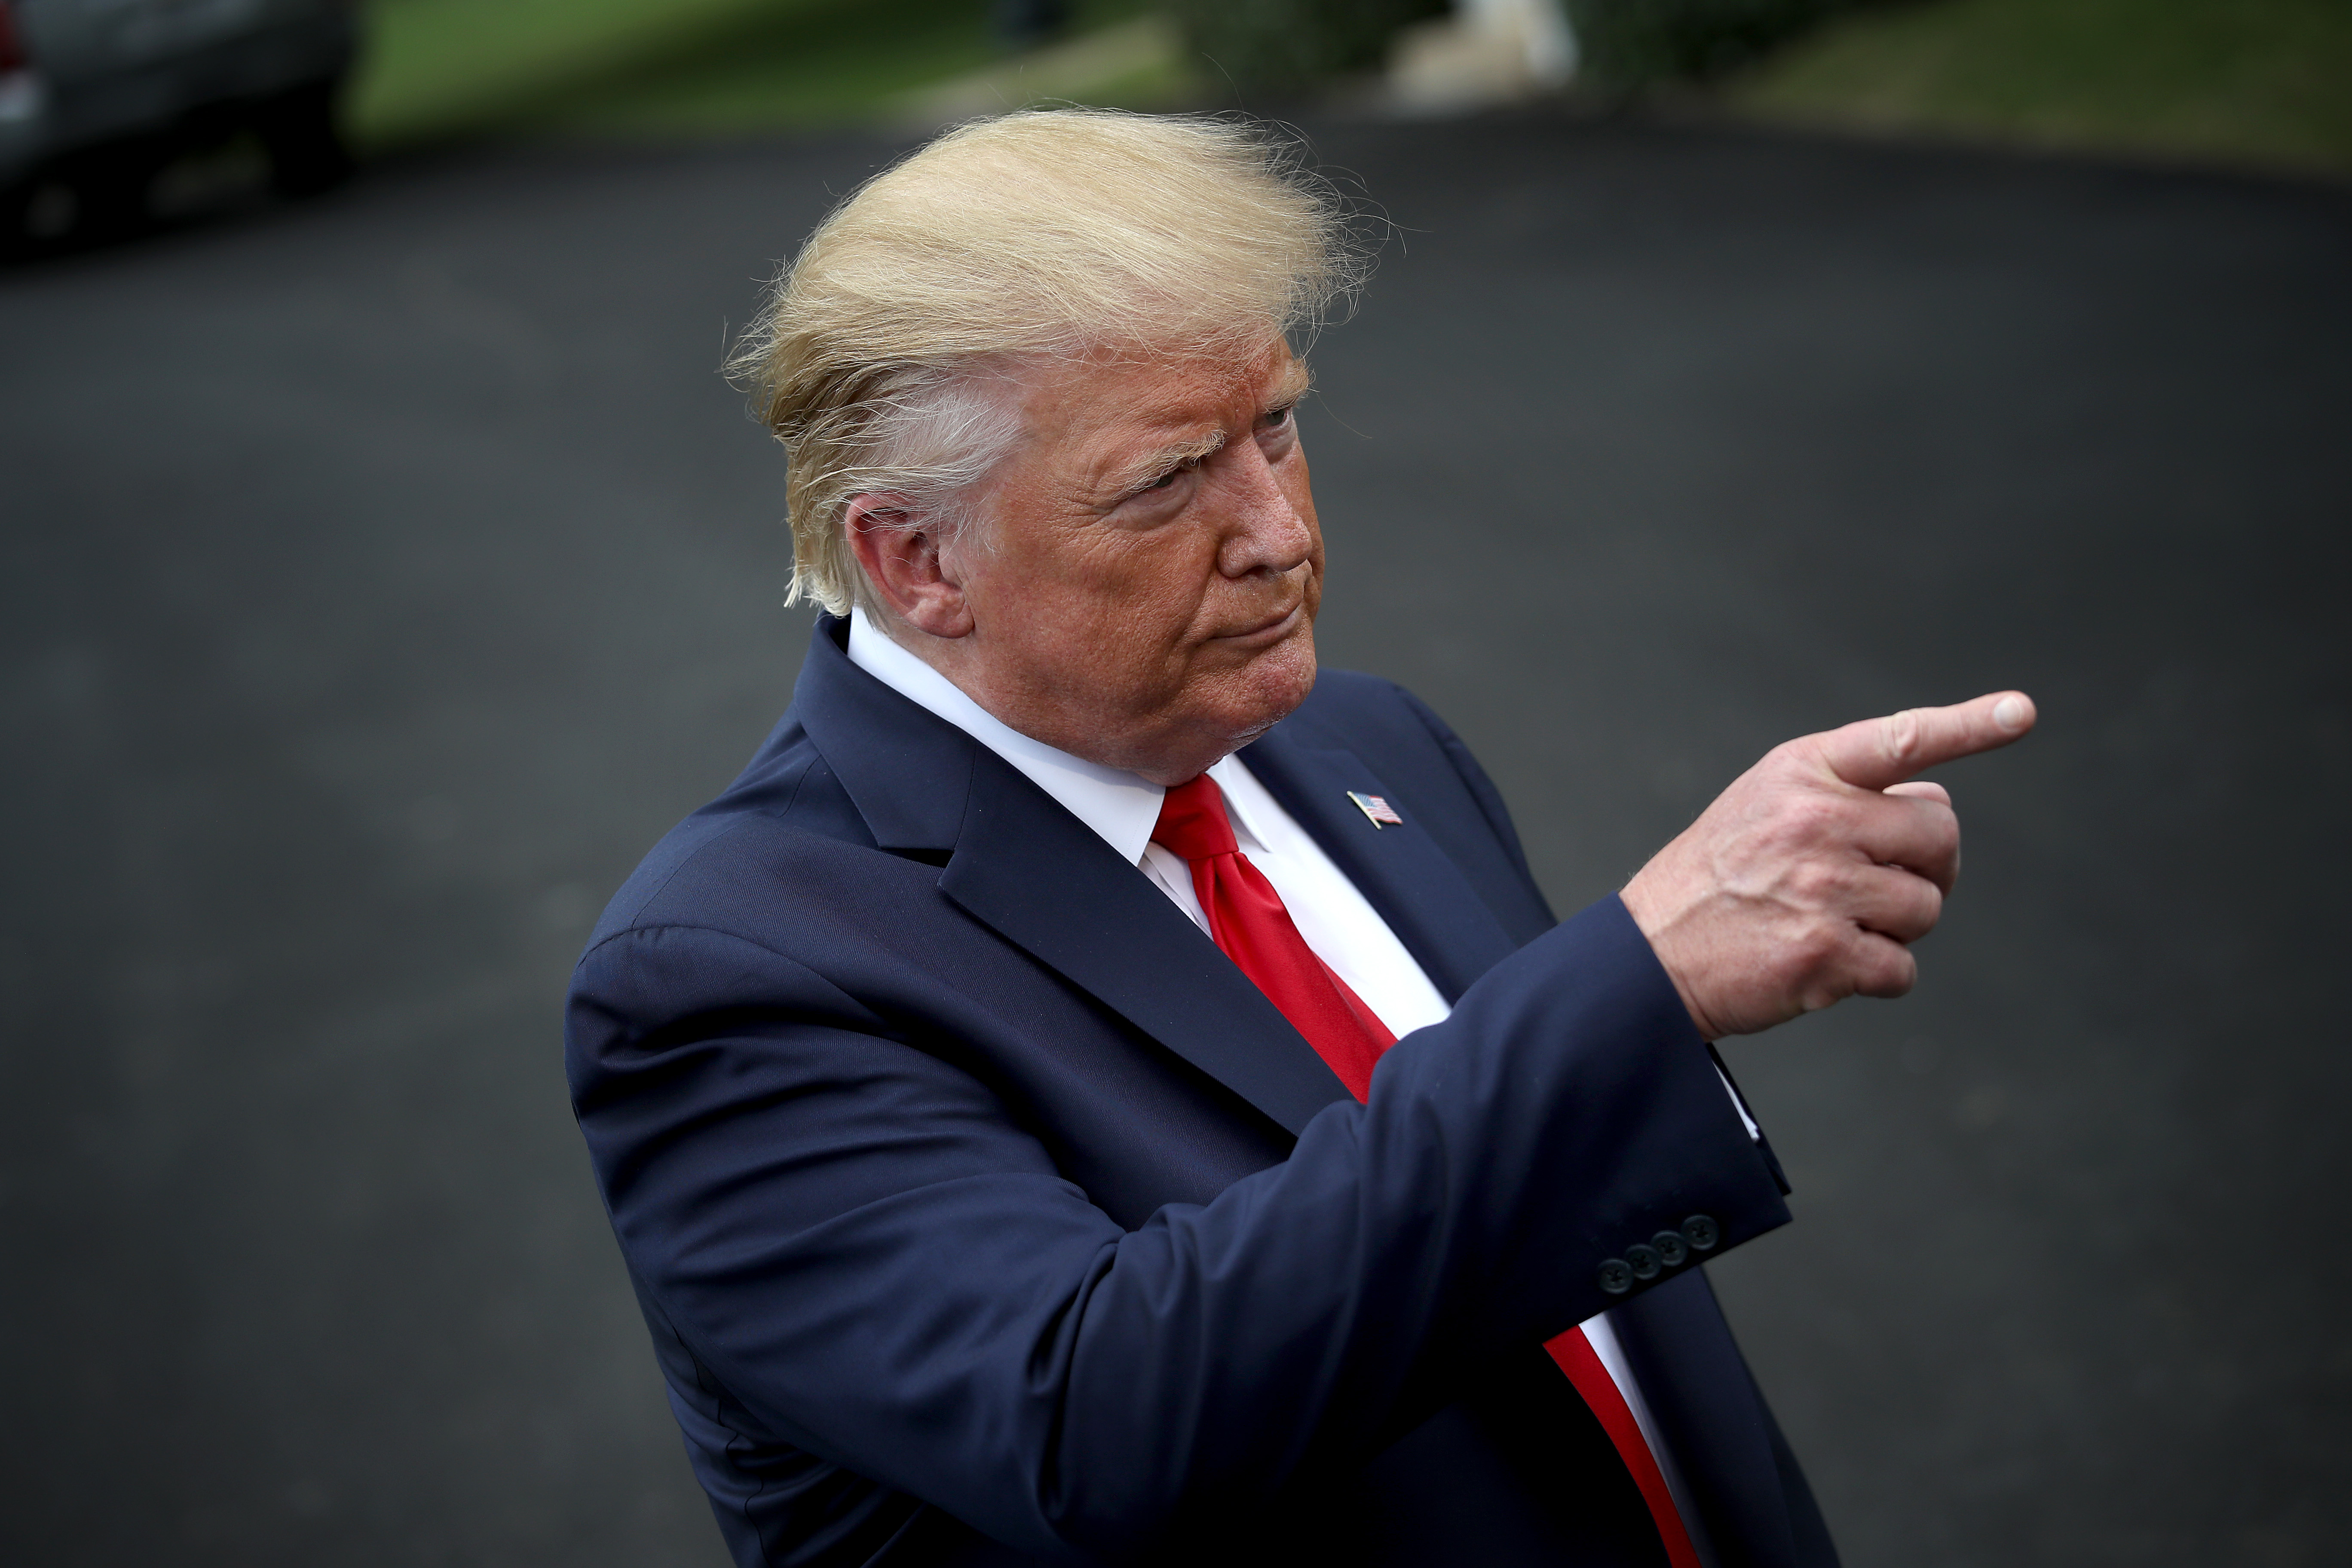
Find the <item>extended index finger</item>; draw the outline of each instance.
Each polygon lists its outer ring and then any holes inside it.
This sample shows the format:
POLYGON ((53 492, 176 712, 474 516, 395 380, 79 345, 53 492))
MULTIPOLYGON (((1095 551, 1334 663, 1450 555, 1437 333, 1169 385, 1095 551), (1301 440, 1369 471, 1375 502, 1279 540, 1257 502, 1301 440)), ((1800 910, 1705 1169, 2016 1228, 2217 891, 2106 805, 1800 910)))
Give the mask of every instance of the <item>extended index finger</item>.
POLYGON ((1915 709, 1881 718, 1855 722, 1815 737, 1821 756, 1839 778, 1857 787, 1882 790, 1942 763, 2009 744, 2030 731, 2037 719, 2033 702, 2021 691, 1990 693, 1965 703, 1947 707, 1915 709))

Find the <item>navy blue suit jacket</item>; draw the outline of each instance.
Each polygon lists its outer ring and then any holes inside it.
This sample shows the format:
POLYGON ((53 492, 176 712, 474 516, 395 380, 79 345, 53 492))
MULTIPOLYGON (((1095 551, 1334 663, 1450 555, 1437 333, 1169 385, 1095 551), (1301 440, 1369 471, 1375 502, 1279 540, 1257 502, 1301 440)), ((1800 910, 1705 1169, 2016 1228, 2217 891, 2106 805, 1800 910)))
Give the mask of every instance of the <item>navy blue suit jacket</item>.
POLYGON ((1246 764, 1350 878, 1454 1005, 1451 1017, 1395 1045, 1360 1106, 1261 993, 1145 877, 1000 757, 849 663, 840 621, 821 622, 790 710, 738 781, 664 839, 613 902, 576 971, 566 1051, 574 1106, 695 1466, 740 1564, 1320 1561, 1359 1567, 1662 1564, 1655 1528, 1600 1427, 1539 1345, 1606 1307, 1727 1568, 1827 1568, 1835 1559, 1817 1511, 1694 1261, 1612 1297, 1600 1265, 1694 1215, 1710 1215, 1728 1248, 1788 1218, 1770 1154, 1749 1137, 1672 986, 1616 899, 1555 923, 1494 787, 1452 731, 1397 686, 1327 671, 1304 706, 1246 752, 1246 764), (1347 791, 1385 795, 1404 826, 1376 828, 1347 791))

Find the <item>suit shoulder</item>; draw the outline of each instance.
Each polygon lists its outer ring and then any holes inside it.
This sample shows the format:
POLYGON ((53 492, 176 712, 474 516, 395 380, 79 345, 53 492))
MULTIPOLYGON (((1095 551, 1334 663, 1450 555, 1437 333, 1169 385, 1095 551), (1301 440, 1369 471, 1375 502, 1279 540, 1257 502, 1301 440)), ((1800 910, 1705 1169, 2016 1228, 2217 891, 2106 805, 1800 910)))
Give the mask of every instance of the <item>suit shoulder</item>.
POLYGON ((1335 717, 1346 714, 1409 711, 1420 706, 1416 698, 1397 682, 1363 671, 1327 668, 1319 670, 1315 687, 1299 710, 1301 714, 1328 713, 1335 717))
POLYGON ((1284 722, 1284 728, 1306 742, 1390 756, 1411 755, 1456 765, 1449 751, 1461 745, 1453 733, 1419 698, 1400 684, 1384 678, 1355 670, 1325 669, 1304 704, 1284 722))
POLYGON ((727 790, 672 828, 647 854, 612 900, 590 940, 591 947, 632 926, 681 921, 698 923, 793 879, 795 868, 847 856, 882 855, 854 804, 822 756, 788 718, 727 790))
POLYGON ((1334 741, 1368 731, 1376 733, 1396 726, 1420 727, 1417 716, 1424 708, 1403 686, 1384 678, 1356 670, 1326 668, 1319 671, 1314 688, 1300 707, 1283 722, 1288 729, 1316 732, 1319 737, 1334 741))

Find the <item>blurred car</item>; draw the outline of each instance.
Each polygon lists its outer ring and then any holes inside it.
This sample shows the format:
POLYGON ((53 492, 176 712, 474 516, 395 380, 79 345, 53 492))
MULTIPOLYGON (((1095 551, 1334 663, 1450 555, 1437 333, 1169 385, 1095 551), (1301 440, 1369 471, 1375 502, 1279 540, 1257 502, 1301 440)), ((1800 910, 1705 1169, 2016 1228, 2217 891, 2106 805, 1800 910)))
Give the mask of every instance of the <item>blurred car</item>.
POLYGON ((335 183, 350 165, 337 126, 336 100, 356 52, 356 0, 0 0, 0 182, 9 240, 39 242, 133 225, 144 216, 149 188, 161 167, 183 152, 252 132, 267 156, 271 183, 285 195, 308 195, 335 183))

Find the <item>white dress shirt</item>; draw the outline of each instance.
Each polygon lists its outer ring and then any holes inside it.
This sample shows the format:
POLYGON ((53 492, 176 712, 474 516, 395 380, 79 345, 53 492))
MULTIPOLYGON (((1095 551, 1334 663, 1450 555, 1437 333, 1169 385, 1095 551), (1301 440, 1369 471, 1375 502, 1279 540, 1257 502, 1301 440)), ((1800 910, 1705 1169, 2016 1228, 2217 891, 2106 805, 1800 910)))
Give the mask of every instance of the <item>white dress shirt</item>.
MULTIPOLYGON (((1451 1007, 1381 915, 1234 754, 1208 769, 1223 797, 1238 847, 1272 885, 1307 946, 1345 982, 1397 1037, 1445 1018, 1451 1007)), ((1186 861, 1150 841, 1166 790, 1135 774, 1086 761, 1013 730, 991 714, 940 672, 873 626, 862 609, 852 609, 848 651, 850 660, 886 685, 973 737, 1028 777, 1139 870, 1205 931, 1209 928, 1186 861)), ((1605 1311, 1580 1324, 1598 1358, 1620 1389, 1658 1464, 1702 1561, 1711 1568, 1716 1561, 1675 1459, 1663 1440, 1605 1311)))

